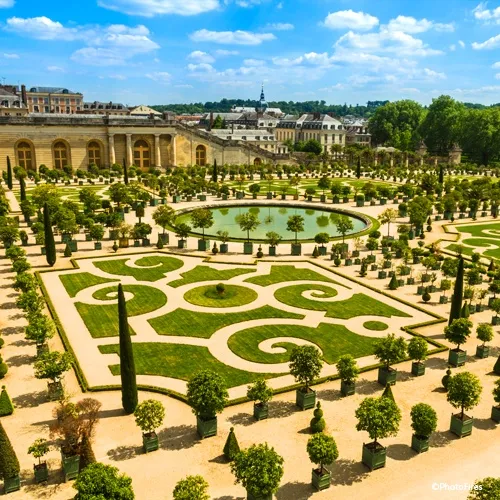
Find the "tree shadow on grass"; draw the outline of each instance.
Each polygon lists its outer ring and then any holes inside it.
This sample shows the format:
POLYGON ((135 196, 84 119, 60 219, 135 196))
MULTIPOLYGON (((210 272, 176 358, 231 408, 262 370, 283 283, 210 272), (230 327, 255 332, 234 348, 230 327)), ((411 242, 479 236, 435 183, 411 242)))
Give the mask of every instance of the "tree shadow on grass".
POLYGON ((299 410, 295 403, 291 401, 274 401, 269 404, 269 414, 268 418, 271 419, 278 418, 282 418, 290 416, 299 410))
MULTIPOLYGON (((343 485, 351 485, 355 483, 360 482, 369 475, 369 471, 365 465, 360 461, 349 460, 345 459, 339 459, 334 462, 332 469, 332 476, 336 484, 343 485)), ((361 446, 360 448, 360 455, 361 453, 361 446)))
POLYGON ((498 426, 497 425, 492 419, 488 418, 478 419, 474 418, 473 425, 476 428, 483 430, 490 430, 494 429, 498 426))
POLYGON ((414 457, 416 453, 412 449, 410 446, 403 444, 395 444, 387 447, 387 457, 396 460, 401 461, 405 461, 409 460, 414 457))
POLYGON ((28 355, 26 354, 22 354, 24 355, 19 355, 13 356, 9 358, 6 360, 8 365, 11 366, 18 367, 24 365, 30 364, 35 360, 35 356, 28 355))
POLYGON ((242 412, 232 416, 227 419, 231 424, 236 425, 248 426, 253 424, 253 423, 257 422, 253 416, 254 415, 252 415, 248 413, 242 412))
POLYGON ((171 450, 178 450, 190 448, 199 443, 199 438, 195 427, 190 425, 180 425, 180 426, 165 428, 158 432, 159 445, 163 448, 171 450))
POLYGON ((429 447, 445 447, 457 438, 451 431, 447 430, 448 431, 441 431, 433 433, 430 437, 429 442, 429 447))
POLYGON ((383 386, 382 386, 376 381, 369 381, 365 379, 361 379, 360 381, 356 382, 356 393, 364 395, 372 395, 378 392, 383 390, 383 386))
POLYGON ((123 461, 132 459, 143 452, 143 446, 120 446, 108 451, 107 455, 111 460, 116 461, 123 461))
POLYGON ((310 484, 298 482, 289 482, 280 487, 276 495, 276 500, 288 500, 292 499, 297 500, 301 500, 310 498, 315 492, 310 484))
POLYGON ((30 408, 37 407, 44 403, 48 402, 47 391, 36 391, 33 392, 14 397, 12 400, 13 404, 18 408, 30 408))

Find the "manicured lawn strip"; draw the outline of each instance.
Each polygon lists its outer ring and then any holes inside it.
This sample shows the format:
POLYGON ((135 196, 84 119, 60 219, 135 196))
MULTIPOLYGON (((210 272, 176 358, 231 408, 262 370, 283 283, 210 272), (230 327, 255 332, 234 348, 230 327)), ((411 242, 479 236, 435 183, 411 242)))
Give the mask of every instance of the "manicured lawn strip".
POLYGON ((304 284, 302 285, 294 285, 278 289, 275 293, 275 298, 279 301, 288 305, 309 310, 313 310, 326 311, 326 316, 341 319, 348 319, 359 316, 370 315, 388 317, 394 316, 405 317, 410 317, 409 315, 375 299, 362 293, 354 294, 350 299, 334 302, 309 300, 301 295, 305 290, 320 291, 324 291, 325 295, 320 293, 315 294, 319 298, 335 297, 337 293, 333 288, 323 285, 304 284))
MULTIPOLYGON (((101 305, 87 304, 80 302, 76 302, 75 306, 90 333, 93 338, 100 338, 118 336, 118 315, 116 303, 111 304, 101 305)), ((167 297, 159 290, 155 288, 139 285, 124 285, 124 291, 133 293, 134 297, 127 301, 127 312, 129 316, 134 316, 147 313, 155 310, 163 306, 167 301, 167 297)), ((94 298, 101 300, 112 300, 116 302, 116 298, 112 297, 106 297, 106 293, 116 292, 116 287, 109 287, 97 291, 93 295, 94 298)))
POLYGON ((468 238, 462 241, 463 244, 475 247, 487 247, 492 245, 495 246, 500 246, 500 235, 498 236, 492 236, 489 238, 483 237, 485 238, 468 238))
POLYGON ((388 329, 389 328, 387 324, 382 322, 376 321, 367 321, 362 325, 366 328, 370 330, 377 331, 384 331, 388 329))
POLYGON ((315 281, 335 283, 338 284, 336 281, 314 271, 307 269, 297 268, 291 265, 272 265, 270 274, 257 276, 246 279, 245 281, 254 284, 262 286, 266 286, 289 281, 315 281))
POLYGON ((197 266, 191 270, 181 274, 183 278, 167 283, 170 287, 174 288, 193 283, 207 281, 226 281, 232 278, 244 274, 256 272, 256 269, 244 269, 240 268, 234 269, 217 270, 207 266, 197 266))
MULTIPOLYGON (((282 374, 253 373, 239 370, 224 364, 213 357, 207 347, 175 344, 155 343, 133 343, 134 358, 137 375, 152 375, 175 378, 176 379, 187 380, 201 370, 212 370, 224 377, 228 388, 250 383, 260 377, 273 378, 282 374)), ((119 353, 119 345, 103 345, 98 347, 102 354, 119 353)), ((110 369, 114 376, 120 374, 120 365, 110 365, 110 369)))
POLYGON ((185 293, 184 298, 189 303, 205 307, 209 307, 220 308, 240 306, 248 304, 256 300, 259 295, 253 290, 242 286, 225 284, 225 291, 223 295, 218 295, 215 288, 217 286, 215 285, 208 285, 195 288, 185 293))
POLYGON ((138 266, 145 266, 140 269, 130 267, 125 264, 131 259, 124 259, 95 261, 93 264, 100 270, 109 274, 124 276, 131 276, 140 281, 149 281, 153 282, 164 278, 166 273, 176 270, 183 266, 183 261, 176 258, 164 256, 147 256, 139 259, 134 263, 138 266), (154 267, 148 267, 149 266, 156 266, 154 267))
POLYGON ((150 324, 159 335, 184 336, 203 338, 209 338, 217 331, 227 326, 234 324, 258 319, 277 318, 304 319, 304 316, 279 310, 269 306, 264 306, 257 309, 235 313, 226 313, 222 314, 214 313, 204 313, 191 311, 183 309, 177 309, 165 315, 147 320, 150 324))
POLYGON ((472 237, 477 237, 490 236, 483 233, 484 230, 493 230, 500 231, 500 221, 498 222, 488 223, 482 224, 460 225, 456 226, 457 230, 462 233, 469 233, 472 237))
POLYGON ((80 291, 95 285, 118 281, 116 280, 100 277, 92 274, 88 272, 80 272, 82 273, 77 273, 61 275, 59 277, 69 296, 74 298, 80 291))
POLYGON ((463 246, 461 247, 457 244, 453 244, 448 246, 447 245, 446 249, 456 253, 458 253, 458 250, 461 249, 462 253, 463 254, 471 257, 474 252, 473 248, 463 246))
POLYGON ((240 331, 231 336, 228 341, 229 348, 237 355, 246 360, 265 364, 280 363, 288 362, 292 349, 296 344, 283 342, 277 343, 276 346, 285 348, 287 352, 274 354, 261 351, 258 346, 263 341, 271 338, 288 337, 303 339, 316 344, 322 350, 324 360, 329 364, 335 363, 342 354, 351 354, 356 358, 373 354, 374 345, 378 339, 362 336, 349 331, 345 326, 322 323, 316 328, 298 325, 266 325, 240 331))

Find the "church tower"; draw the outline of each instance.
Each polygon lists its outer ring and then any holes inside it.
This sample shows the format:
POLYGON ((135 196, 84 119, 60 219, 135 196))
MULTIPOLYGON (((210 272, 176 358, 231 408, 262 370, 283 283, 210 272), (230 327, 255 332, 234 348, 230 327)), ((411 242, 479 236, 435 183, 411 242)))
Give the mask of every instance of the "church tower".
POLYGON ((265 113, 268 107, 265 97, 263 83, 262 85, 260 99, 256 109, 257 114, 262 115, 265 113))

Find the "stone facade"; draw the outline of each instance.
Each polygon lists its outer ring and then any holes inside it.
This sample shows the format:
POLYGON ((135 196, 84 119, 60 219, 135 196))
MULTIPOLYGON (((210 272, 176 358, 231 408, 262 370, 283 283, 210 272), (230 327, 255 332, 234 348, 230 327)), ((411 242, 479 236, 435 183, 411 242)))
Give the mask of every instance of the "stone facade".
POLYGON ((70 165, 75 169, 86 169, 93 163, 105 169, 114 163, 134 164, 144 168, 151 166, 166 167, 170 166, 209 165, 216 159, 219 165, 228 164, 290 164, 295 162, 287 155, 278 155, 242 141, 221 139, 199 130, 184 126, 169 118, 120 116, 76 115, 30 115, 26 117, 0 116, 0 170, 6 170, 6 157, 10 157, 13 166, 17 165, 34 168, 43 164, 50 168, 60 168, 65 164, 70 165), (31 159, 30 164, 23 165, 27 148, 31 159))

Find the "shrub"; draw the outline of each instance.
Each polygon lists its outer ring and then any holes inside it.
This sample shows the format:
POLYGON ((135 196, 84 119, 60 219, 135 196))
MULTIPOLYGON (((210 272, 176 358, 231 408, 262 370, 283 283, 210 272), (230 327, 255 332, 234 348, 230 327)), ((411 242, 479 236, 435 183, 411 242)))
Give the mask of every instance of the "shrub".
POLYGON ((144 401, 136 407, 134 414, 136 423, 145 435, 153 432, 162 425, 165 417, 165 409, 163 405, 160 401, 150 399, 144 401))
POLYGON ((46 455, 50 451, 50 447, 46 439, 42 438, 37 438, 28 449, 28 454, 33 455, 35 459, 39 459, 38 460, 39 465, 41 462, 41 458, 46 455))
POLYGON ((395 399, 392 391, 391 384, 386 384, 386 386, 383 392, 382 397, 388 398, 395 402, 395 399))
POLYGON ((5 416, 11 415, 14 411, 14 407, 10 398, 8 394, 5 386, 2 386, 2 390, 0 394, 0 417, 5 416))
POLYGON ((336 364, 337 371, 340 379, 349 384, 354 382, 358 378, 359 374, 359 369, 357 365, 357 362, 352 355, 346 354, 339 358, 336 364))
POLYGON ((132 479, 124 474, 120 474, 118 468, 96 462, 89 465, 79 474, 73 486, 78 492, 74 500, 90 500, 100 498, 104 499, 125 500, 132 500, 135 498, 132 486, 132 479))
POLYGON ((291 354, 289 367, 291 375, 295 378, 296 382, 303 384, 306 393, 310 386, 316 378, 320 375, 323 363, 320 351, 315 346, 309 345, 303 346, 295 346, 291 354))
POLYGON ((461 418, 463 419, 464 415, 464 411, 472 409, 479 403, 482 387, 478 377, 470 372, 461 372, 451 378, 448 385, 448 390, 447 399, 453 407, 461 410, 461 418))
POLYGON ((336 443, 333 437, 326 434, 320 433, 309 438, 307 445, 307 451, 311 462, 319 466, 320 474, 323 474, 323 466, 332 464, 337 459, 339 455, 336 443))
POLYGON ((445 375, 442 379, 441 382, 445 390, 448 391, 449 382, 452 376, 452 372, 450 368, 448 367, 445 375))
POLYGON ((363 400, 354 414, 358 420, 356 427, 357 431, 367 431, 371 439, 376 443, 379 438, 384 438, 396 435, 399 429, 399 425, 401 420, 401 412, 395 402, 389 398, 382 398, 368 397, 363 400))
POLYGON ((1 423, 0 424, 0 478, 5 480, 6 479, 12 478, 19 474, 20 470, 20 465, 14 450, 8 437, 1 423))
POLYGON ((208 488, 208 484, 202 476, 197 475, 195 476, 188 476, 177 483, 173 492, 173 500, 210 500, 210 497, 207 492, 208 488))
POLYGON ((415 336, 410 339, 408 343, 408 354, 411 359, 419 362, 423 361, 427 358, 428 354, 428 343, 423 337, 415 336))
POLYGON ((50 379, 54 382, 58 380, 64 372, 68 371, 71 367, 72 357, 69 353, 65 352, 52 351, 50 352, 46 352, 41 355, 34 364, 35 373, 35 377, 41 379, 50 379))
POLYGON ((491 500, 495 499, 500 498, 500 478, 487 477, 474 483, 474 487, 471 492, 467 498, 467 500, 491 500))
POLYGON ((313 434, 323 432, 326 426, 326 422, 323 416, 324 412, 321 408, 321 404, 318 400, 316 407, 314 411, 314 416, 310 422, 310 429, 313 434))
POLYGON ((427 438, 436 430, 437 424, 437 415, 434 409, 430 405, 423 403, 418 403, 411 408, 410 414, 412 422, 411 426, 414 431, 415 435, 427 438))
POLYGON ((467 340, 470 335, 472 327, 472 322, 466 318, 459 318, 453 320, 450 325, 446 327, 444 331, 446 340, 452 343, 457 345, 457 349, 459 349, 461 344, 465 344, 467 340))
POLYGON ((227 460, 232 461, 240 451, 240 448, 236 437, 234 431, 234 427, 230 427, 230 431, 223 449, 223 454, 227 460))
POLYGON ((3 360, 2 356, 0 354, 0 379, 3 379, 7 373, 8 371, 8 367, 7 365, 3 360))
POLYGON ((493 338, 494 334, 493 329, 491 325, 487 323, 481 323, 477 326, 476 330, 477 338, 482 341, 483 341, 483 346, 484 346, 486 342, 490 342, 493 338))
POLYGON ((87 467, 91 464, 96 462, 96 458, 94 453, 90 439, 85 435, 84 435, 82 439, 80 450, 80 471, 84 470, 87 467))
POLYGON ((204 419, 211 419, 215 417, 216 413, 222 412, 228 400, 228 393, 226 388, 224 379, 218 374, 209 370, 204 370, 195 375, 188 381, 187 390, 187 398, 194 414, 204 419))
POLYGON ((404 360, 406 356, 407 348, 407 343, 403 337, 396 338, 395 334, 390 334, 376 343, 374 353, 377 359, 384 364, 386 369, 388 370, 391 364, 404 360))
POLYGON ((253 385, 248 387, 247 392, 247 396, 249 400, 264 404, 266 404, 272 399, 273 395, 273 391, 267 384, 265 379, 262 378, 255 381, 253 385))
POLYGON ((500 405, 500 379, 498 379, 495 383, 494 389, 493 389, 492 393, 494 397, 494 401, 500 405))

